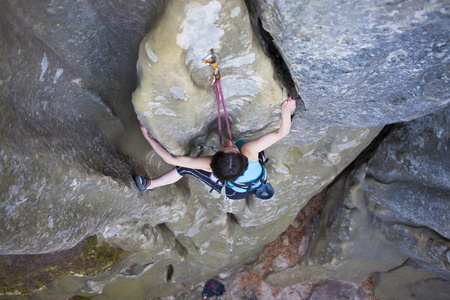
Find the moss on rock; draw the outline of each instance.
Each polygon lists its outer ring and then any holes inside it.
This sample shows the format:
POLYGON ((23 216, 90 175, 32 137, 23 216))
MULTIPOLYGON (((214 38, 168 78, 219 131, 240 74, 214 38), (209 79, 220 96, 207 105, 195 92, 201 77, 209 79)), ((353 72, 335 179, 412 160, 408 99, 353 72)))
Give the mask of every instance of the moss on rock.
POLYGON ((123 249, 112 247, 107 243, 98 246, 97 236, 91 236, 78 245, 69 250, 46 254, 30 255, 8 255, 0 256, 0 295, 30 295, 35 291, 50 283, 58 277, 65 274, 75 274, 85 276, 95 276, 112 268, 117 262, 121 260, 126 253, 123 249))

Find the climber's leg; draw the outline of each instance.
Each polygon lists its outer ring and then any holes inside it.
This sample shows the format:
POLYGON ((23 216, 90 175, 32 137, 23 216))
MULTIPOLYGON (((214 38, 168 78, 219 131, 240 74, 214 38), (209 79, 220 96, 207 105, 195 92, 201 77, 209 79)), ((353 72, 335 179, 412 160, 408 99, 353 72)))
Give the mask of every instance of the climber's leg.
POLYGON ((174 168, 168 172, 161 176, 157 178, 153 179, 150 180, 150 183, 147 189, 154 189, 154 188, 163 186, 171 184, 176 182, 182 178, 182 176, 178 174, 177 170, 178 169, 174 168))
POLYGON ((177 170, 178 169, 174 168, 173 169, 161 176, 157 178, 153 179, 149 179, 145 177, 139 176, 135 176, 134 179, 138 188, 141 192, 144 192, 148 190, 152 190, 157 187, 168 185, 173 183, 177 181, 182 178, 182 176, 178 174, 177 170))
POLYGON ((179 167, 176 168, 179 175, 182 176, 187 175, 191 175, 199 179, 210 187, 219 192, 220 194, 221 188, 222 190, 223 183, 219 181, 217 177, 212 173, 207 171, 196 169, 186 168, 177 166, 179 167))

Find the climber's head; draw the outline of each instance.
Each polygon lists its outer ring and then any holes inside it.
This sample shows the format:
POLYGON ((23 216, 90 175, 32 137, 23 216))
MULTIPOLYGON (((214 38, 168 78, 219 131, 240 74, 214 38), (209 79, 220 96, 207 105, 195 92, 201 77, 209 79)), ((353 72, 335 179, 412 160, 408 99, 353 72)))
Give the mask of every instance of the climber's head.
POLYGON ((228 141, 221 145, 218 152, 214 154, 212 158, 210 166, 211 166, 213 173, 218 179, 222 181, 226 181, 235 180, 242 175, 248 166, 248 161, 247 157, 241 154, 237 146, 232 143, 232 141, 228 141))

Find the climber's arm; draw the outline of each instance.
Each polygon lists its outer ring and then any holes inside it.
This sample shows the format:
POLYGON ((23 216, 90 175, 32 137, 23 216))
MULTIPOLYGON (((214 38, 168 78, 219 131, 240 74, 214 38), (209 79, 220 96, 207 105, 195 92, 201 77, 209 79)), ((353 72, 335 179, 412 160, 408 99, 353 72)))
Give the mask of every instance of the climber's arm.
POLYGON ((140 127, 143 134, 146 139, 152 147, 155 152, 167 163, 176 166, 181 166, 181 167, 198 169, 210 172, 212 172, 211 167, 210 169, 211 156, 202 157, 180 156, 175 156, 170 153, 162 146, 150 135, 145 127, 141 123, 140 127))
POLYGON ((258 161, 258 153, 264 150, 278 141, 289 133, 291 128, 291 115, 292 111, 296 108, 296 104, 295 100, 290 97, 281 104, 282 116, 282 120, 279 128, 252 141, 247 142, 243 144, 241 148, 241 152, 251 161, 258 161))

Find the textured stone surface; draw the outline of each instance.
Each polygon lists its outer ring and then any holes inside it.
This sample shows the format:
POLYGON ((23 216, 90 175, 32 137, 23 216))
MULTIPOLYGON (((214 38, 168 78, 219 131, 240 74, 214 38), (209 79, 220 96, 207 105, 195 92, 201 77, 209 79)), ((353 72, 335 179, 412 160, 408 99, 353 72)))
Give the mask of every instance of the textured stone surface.
MULTIPOLYGON (((193 282, 192 272, 198 274, 201 279, 227 267, 228 247, 222 235, 226 233, 226 208, 217 195, 210 195, 205 187, 194 180, 186 179, 179 183, 144 195, 138 193, 131 181, 133 170, 156 176, 169 169, 145 144, 140 133, 130 100, 139 43, 146 28, 153 22, 159 6, 151 1, 124 8, 119 2, 104 2, 94 5, 85 1, 71 7, 63 1, 40 5, 36 3, 4 2, 2 13, 2 75, 1 87, 3 102, 1 168, 2 172, 1 235, 1 253, 39 253, 67 249, 89 235, 97 233, 106 241, 135 253, 109 273, 95 280, 83 279, 82 290, 110 294, 124 291, 123 285, 153 282, 148 288, 155 294, 168 293, 182 287, 177 282, 193 282), (173 282, 167 282, 166 271, 169 264, 175 265, 173 282)), ((277 197, 270 203, 262 203, 253 199, 233 203, 235 219, 235 263, 246 258, 285 228, 305 202, 325 185, 357 155, 380 129, 336 128, 329 129, 329 137, 309 146, 299 148, 286 146, 267 151, 272 160, 269 169, 271 180, 277 190, 277 197)), ((67 294, 66 285, 56 282, 50 290, 41 291, 44 298, 53 292, 67 294)), ((278 102, 272 113, 279 115, 278 102)), ((81 280, 74 278, 78 287, 81 280)), ((144 288, 142 295, 149 292, 144 288)))
POLYGON ((450 223, 450 162, 448 158, 450 147, 450 106, 436 113, 431 114, 395 128, 388 138, 381 144, 376 153, 369 163, 365 183, 366 197, 375 216, 384 221, 384 232, 388 239, 395 242, 400 251, 410 257, 424 268, 439 274, 448 280, 450 276, 450 259, 448 252, 450 245, 450 227, 441 225, 450 223))
POLYGON ((353 282, 365 281, 373 272, 384 272, 389 270, 394 266, 400 265, 406 260, 406 256, 400 253, 372 223, 372 217, 368 211, 361 186, 364 177, 361 173, 349 178, 344 176, 331 187, 327 193, 324 207, 312 239, 309 244, 306 253, 298 265, 280 272, 271 274, 267 278, 267 282, 272 285, 284 287, 299 282, 315 281, 330 278, 353 282))
POLYGON ((395 216, 399 221, 411 223, 417 227, 426 226, 445 238, 450 239, 450 227, 441 227, 442 223, 450 223, 450 172, 450 161, 448 157, 450 149, 450 107, 443 110, 406 124, 398 125, 384 142, 380 146, 368 165, 366 185, 368 199, 376 205, 374 209, 378 216, 386 219, 390 217, 387 212, 383 212, 381 207, 390 211, 395 212, 395 216))
MULTIPOLYGON (((118 297, 136 299, 174 293, 185 288, 184 284, 195 283, 227 269, 229 260, 228 245, 222 235, 227 233, 226 205, 221 198, 193 179, 186 178, 177 184, 156 190, 152 193, 139 194, 130 177, 135 173, 157 176, 169 169, 147 145, 139 130, 131 95, 137 84, 136 67, 140 43, 147 32, 158 32, 157 24, 165 26, 154 42, 173 41, 177 45, 176 38, 191 26, 185 21, 190 12, 173 6, 163 13, 166 1, 61 1, 48 2, 2 1, 0 13, 0 88, 2 117, 0 121, 1 148, 0 153, 0 254, 44 253, 69 248, 89 235, 98 234, 100 239, 130 251, 130 256, 109 272, 95 278, 63 277, 39 292, 35 298, 48 299, 77 294, 104 299, 118 297), (174 269, 173 277, 168 281, 167 270, 171 263, 174 269), (176 18, 164 24, 165 13, 176 18), (157 22, 156 15, 161 15, 161 23, 157 22)), ((379 125, 412 118, 443 105, 447 98, 446 81, 447 45, 425 40, 414 47, 429 66, 429 73, 424 73, 419 64, 404 64, 402 72, 411 72, 411 82, 403 76, 380 78, 404 89, 406 100, 395 105, 396 115, 392 116, 389 105, 374 105, 374 97, 385 92, 384 100, 389 99, 392 88, 350 90, 340 98, 332 98, 328 92, 346 85, 338 78, 334 81, 311 77, 294 74, 296 80, 302 83, 300 93, 309 105, 308 112, 296 112, 291 135, 280 144, 268 150, 270 179, 277 193, 272 201, 264 203, 253 198, 233 203, 233 262, 237 264, 253 254, 283 231, 306 201, 328 184, 359 154, 381 128, 327 126, 331 124, 360 125, 379 125), (418 79, 425 98, 409 98, 418 79), (366 113, 369 123, 346 122, 353 119, 360 120, 366 113), (349 97, 359 91, 360 98, 349 97), (418 106, 409 106, 414 99, 418 106), (428 45, 434 45, 430 53, 428 45)), ((205 16, 206 27, 224 31, 224 42, 213 46, 219 50, 224 74, 223 83, 229 105, 235 137, 253 138, 277 126, 282 88, 269 62, 256 47, 258 37, 252 37, 249 26, 245 27, 246 13, 243 2, 223 1, 219 12, 218 0, 191 5, 194 10, 208 5, 215 12, 205 16), (254 94, 238 85, 242 82, 264 87, 254 94), (253 76, 263 79, 247 83, 253 76), (239 91, 250 93, 245 95, 232 94, 239 91), (235 22, 244 29, 232 27, 235 22), (236 48, 225 47, 234 43, 236 48)), ((161 63, 166 55, 178 61, 169 68, 154 62, 149 70, 139 67, 140 73, 158 69, 155 79, 167 81, 166 94, 149 90, 155 97, 164 96, 175 112, 184 113, 190 100, 211 98, 211 106, 191 120, 181 119, 183 127, 165 128, 163 122, 172 124, 173 117, 165 115, 147 119, 142 109, 146 125, 175 153, 203 155, 195 149, 198 141, 217 143, 217 131, 214 127, 214 95, 205 82, 209 73, 206 67, 195 66, 197 49, 180 41, 183 47, 168 47, 167 53, 152 49, 161 63), (188 100, 175 98, 181 93, 173 86, 193 88, 188 100), (189 136, 190 126, 202 132, 189 136), (172 78, 174 67, 180 71, 172 78), (157 76, 167 74, 166 80, 157 76)), ((433 13, 434 7, 417 25, 418 31, 431 27, 427 20, 434 20, 435 35, 427 34, 426 39, 448 39, 441 21, 446 13, 433 13)), ((423 258, 434 268, 439 268, 444 253, 438 240, 434 239, 431 253, 436 259, 423 258)), ((411 238, 399 258, 412 255, 416 248, 411 238)), ((434 221, 418 219, 437 233, 446 234, 434 221)), ((382 235, 376 230, 374 241, 363 236, 362 242, 381 241, 379 247, 386 245, 382 235)), ((377 65, 362 64, 358 72, 371 74, 377 65)), ((317 249, 318 260, 329 261, 333 257, 317 249)), ((385 10, 360 10, 375 16, 385 16, 385 10)), ((373 43, 367 50, 377 54, 382 44, 373 43)), ((394 64, 386 64, 388 74, 399 72, 394 64)), ((287 43, 282 53, 300 50, 287 43)), ((346 206, 360 208, 362 203, 348 200, 346 206)), ((370 223, 360 215, 362 222, 361 235, 370 223)), ((350 225, 342 226, 343 239, 347 237, 350 225)), ((346 270, 358 271, 359 265, 347 264, 346 270)), ((386 236, 402 236, 392 230, 386 230, 386 236)), ((363 255, 363 248, 355 254, 347 247, 348 255, 363 255)), ((408 49, 410 39, 398 39, 408 49)), ((336 59, 330 54, 329 65, 335 65, 336 59)), ((367 270, 350 276, 364 277, 367 270)), ((370 83, 379 88, 377 81, 368 81, 360 86, 370 83)), ((415 251, 418 262, 423 252, 415 251)))
POLYGON ((188 1, 176 0, 171 3, 154 29, 149 32, 141 44, 138 63, 139 79, 138 87, 133 95, 133 103, 139 118, 148 128, 154 137, 174 153, 183 154, 191 152, 197 141, 217 145, 217 138, 210 142, 208 134, 213 130, 217 132, 217 109, 215 92, 211 84, 212 68, 202 61, 212 47, 219 58, 218 65, 222 73, 221 83, 234 138, 247 140, 272 130, 280 118, 279 104, 288 96, 283 96, 281 84, 276 79, 270 59, 265 55, 258 39, 253 34, 245 4, 242 0, 200 1, 188 1))
POLYGON ((299 93, 308 108, 297 122, 297 126, 310 129, 306 131, 300 131, 291 136, 289 142, 307 143, 316 136, 321 136, 323 127, 332 124, 352 126, 374 126, 410 120, 439 109, 449 103, 449 12, 448 1, 443 0, 435 1, 387 1, 381 0, 359 1, 323 1, 255 0, 256 6, 260 11, 263 27, 271 33, 292 74, 298 85, 299 93))
POLYGON ((297 266, 268 276, 268 283, 280 286, 286 286, 296 282, 320 280, 328 277, 356 282, 377 271, 376 287, 382 299, 408 298, 408 294, 421 299, 426 295, 433 295, 443 299, 450 291, 450 274, 448 253, 450 244, 447 234, 448 226, 441 224, 448 224, 450 191, 448 151, 450 144, 449 120, 450 106, 439 111, 408 123, 395 126, 379 146, 371 159, 348 176, 342 178, 334 184, 327 194, 328 199, 312 241, 305 256, 297 266))
MULTIPOLYGON (((160 292, 168 296, 176 289, 185 284, 196 283, 193 274, 199 274, 202 279, 227 270, 229 263, 229 246, 223 236, 227 236, 227 203, 217 194, 208 194, 208 188, 195 180, 184 180, 181 184, 161 189, 161 194, 152 193, 147 196, 151 203, 157 197, 170 194, 173 200, 176 195, 180 201, 171 203, 172 212, 165 214, 154 213, 155 206, 147 204, 132 220, 128 219, 106 227, 102 235, 110 244, 123 246, 136 245, 135 249, 143 249, 135 256, 139 259, 131 258, 124 265, 135 263, 142 267, 137 268, 129 275, 134 277, 133 284, 146 286, 142 295, 156 295, 160 292), (163 254, 155 244, 162 236, 144 232, 144 228, 162 222, 176 238, 177 242, 167 244, 163 254), (169 264, 173 265, 174 271, 171 282, 166 282, 166 271, 169 264), (141 272, 151 264, 153 269, 146 273, 141 272), (159 253, 159 259, 149 253, 159 253)), ((285 229, 308 200, 330 182, 334 176, 350 162, 346 157, 353 157, 363 149, 379 131, 375 129, 354 129, 332 128, 328 137, 310 146, 300 147, 276 146, 265 151, 270 160, 268 166, 270 180, 276 191, 275 197, 266 203, 253 198, 231 202, 234 217, 232 221, 233 243, 232 259, 234 264, 239 263, 260 249, 268 242, 276 238, 279 233, 285 229), (355 148, 351 147, 344 149, 346 145, 360 145, 355 148)), ((114 282, 104 287, 103 294, 118 295, 129 280, 119 276, 114 282)), ((109 283, 105 280, 93 280, 100 285, 109 283)))
POLYGON ((137 58, 137 46, 162 5, 155 1, 141 2, 125 10, 123 2, 115 1, 98 3, 62 1, 49 3, 16 1, 2 1, 0 57, 1 72, 0 87, 2 117, 0 125, 1 138, 0 167, 2 179, 0 187, 1 201, 0 208, 1 220, 0 253, 42 253, 70 248, 80 241, 140 206, 131 178, 133 162, 129 157, 139 160, 138 152, 144 141, 136 139, 139 135, 137 123, 129 99, 136 79, 134 65, 137 58))
POLYGON ((417 270, 417 265, 412 264, 412 266, 406 265, 384 274, 376 274, 375 279, 375 296, 379 299, 429 299, 446 300, 450 295, 450 283, 430 272, 417 270))

